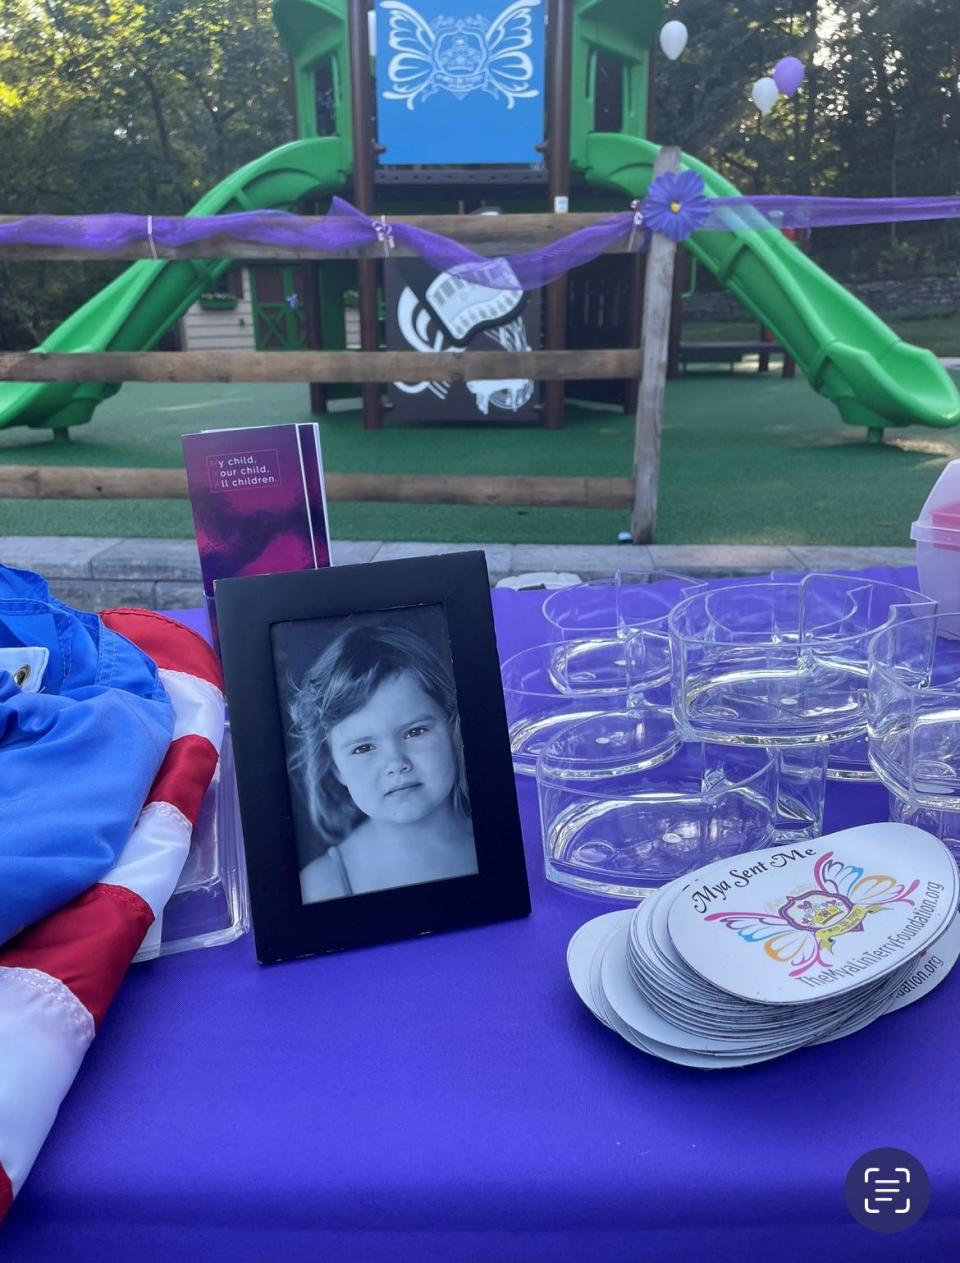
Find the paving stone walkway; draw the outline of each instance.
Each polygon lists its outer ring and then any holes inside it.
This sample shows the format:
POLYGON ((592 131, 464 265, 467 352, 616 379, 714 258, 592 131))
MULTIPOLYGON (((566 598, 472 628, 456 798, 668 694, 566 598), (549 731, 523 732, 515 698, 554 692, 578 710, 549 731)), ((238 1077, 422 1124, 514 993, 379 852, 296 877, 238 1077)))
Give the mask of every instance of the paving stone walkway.
MULTIPOLYGON (((344 540, 331 545, 335 564, 349 564, 483 548, 493 584, 506 576, 539 571, 573 572, 584 579, 606 577, 618 568, 659 568, 697 576, 744 575, 781 570, 789 572, 913 565, 914 548, 699 545, 608 546, 406 543, 344 540)), ((157 609, 191 608, 202 604, 198 553, 194 541, 44 536, 0 536, 0 563, 37 571, 47 578, 54 595, 80 609, 100 609, 126 605, 157 609)))

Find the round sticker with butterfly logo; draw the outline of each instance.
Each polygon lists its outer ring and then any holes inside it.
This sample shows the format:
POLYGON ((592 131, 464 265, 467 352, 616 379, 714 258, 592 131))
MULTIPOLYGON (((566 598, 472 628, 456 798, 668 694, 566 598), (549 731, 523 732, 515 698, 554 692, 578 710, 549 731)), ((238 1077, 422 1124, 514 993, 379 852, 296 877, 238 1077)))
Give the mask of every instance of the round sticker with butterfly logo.
POLYGON ((893 971, 933 943, 947 929, 957 908, 958 878, 952 855, 937 838, 911 826, 889 823, 863 826, 808 842, 755 852, 702 869, 680 888, 668 912, 668 930, 676 950, 692 969, 725 992, 761 1003, 802 1003, 820 1000, 860 987, 893 971))

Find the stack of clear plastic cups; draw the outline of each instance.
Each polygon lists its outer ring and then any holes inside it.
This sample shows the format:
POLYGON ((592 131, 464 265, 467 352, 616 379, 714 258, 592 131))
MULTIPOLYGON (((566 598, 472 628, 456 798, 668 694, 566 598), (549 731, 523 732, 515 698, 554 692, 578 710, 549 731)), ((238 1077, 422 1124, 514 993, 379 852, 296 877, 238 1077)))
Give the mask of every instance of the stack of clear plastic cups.
POLYGON ((767 846, 774 840, 778 779, 775 757, 764 749, 681 741, 670 715, 646 706, 636 711, 598 715, 557 730, 541 749, 536 773, 547 878, 552 881, 583 892, 636 900, 663 884, 710 861, 767 846))
POLYGON ((621 570, 611 578, 575 585, 549 593, 542 604, 550 643, 531 647, 503 661, 501 669, 514 768, 519 774, 534 775, 540 749, 558 727, 598 714, 625 709, 646 700, 669 714, 669 644, 666 633, 666 616, 675 603, 704 585, 697 580, 661 570, 621 570))
POLYGON ((828 754, 832 756, 831 774, 842 779, 871 777, 866 748, 868 644, 879 630, 907 615, 932 610, 932 602, 909 589, 850 576, 812 574, 795 581, 747 582, 694 594, 675 608, 669 616, 674 711, 684 738, 769 748, 776 754, 780 778, 777 836, 782 839, 816 837, 821 831, 828 754))
POLYGON ((593 641, 570 640, 560 643, 539 645, 523 650, 504 661, 501 666, 504 699, 514 770, 520 774, 535 775, 537 756, 554 732, 574 721, 607 712, 625 710, 628 704, 625 663, 621 646, 620 667, 605 646, 593 641))
POLYGON ((618 570, 611 579, 586 582, 550 594, 544 601, 543 610, 551 641, 578 642, 576 656, 582 661, 581 675, 589 671, 596 679, 620 690, 626 673, 628 677, 632 704, 644 702, 670 707, 669 645, 666 620, 671 609, 682 599, 705 586, 703 582, 674 572, 655 569, 618 570))
MULTIPOLYGON (((917 591, 888 582, 855 580, 845 577, 843 582, 855 585, 846 596, 851 608, 846 618, 837 624, 832 634, 830 626, 819 627, 816 632, 822 638, 835 633, 838 656, 862 670, 868 660, 870 643, 877 629, 907 620, 936 614, 938 607, 936 601, 917 591), (839 642, 844 640, 848 641, 842 647, 839 642)), ((860 735, 831 744, 827 766, 827 775, 830 779, 876 782, 877 776, 869 760, 866 732, 862 731, 860 735)))
POLYGON ((960 863, 960 641, 957 637, 960 618, 953 612, 898 622, 879 633, 871 642, 869 654, 868 699, 868 746, 871 763, 890 794, 890 819, 919 826, 941 838, 960 863))
POLYGON ((657 569, 619 569, 610 577, 569 586, 551 593, 543 601, 543 615, 550 629, 549 640, 626 639, 633 629, 659 621, 664 622, 671 609, 686 596, 706 586, 704 581, 674 572, 657 569))

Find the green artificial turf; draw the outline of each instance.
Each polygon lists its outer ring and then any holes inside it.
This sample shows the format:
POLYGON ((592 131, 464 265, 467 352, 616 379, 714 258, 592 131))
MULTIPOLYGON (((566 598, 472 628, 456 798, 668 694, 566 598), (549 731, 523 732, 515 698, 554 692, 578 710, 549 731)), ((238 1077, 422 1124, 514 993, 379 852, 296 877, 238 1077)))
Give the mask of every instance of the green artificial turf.
MULTIPOLYGON (((907 545, 909 525, 945 462, 960 455, 960 430, 889 429, 884 447, 867 445, 863 430, 844 425, 833 407, 812 392, 802 377, 784 382, 776 372, 763 377, 743 366, 737 373, 698 371, 668 384, 662 450, 657 541, 664 543, 795 543, 849 545, 907 545)), ((630 476, 634 419, 609 410, 571 405, 564 429, 552 432, 530 425, 386 426, 380 431, 364 431, 358 411, 339 411, 319 418, 326 468, 341 472, 630 476)), ((89 425, 77 428, 70 443, 53 443, 49 432, 14 428, 0 432, 0 464, 105 465, 156 468, 181 464, 180 435, 193 430, 309 419, 306 388, 298 385, 129 385, 100 408, 89 425)), ((628 524, 628 511, 425 505, 333 503, 330 507, 332 534, 343 539, 503 542, 610 543, 628 524)), ((193 525, 186 501, 40 501, 0 500, 0 534, 73 534, 134 537, 190 537, 193 525)))

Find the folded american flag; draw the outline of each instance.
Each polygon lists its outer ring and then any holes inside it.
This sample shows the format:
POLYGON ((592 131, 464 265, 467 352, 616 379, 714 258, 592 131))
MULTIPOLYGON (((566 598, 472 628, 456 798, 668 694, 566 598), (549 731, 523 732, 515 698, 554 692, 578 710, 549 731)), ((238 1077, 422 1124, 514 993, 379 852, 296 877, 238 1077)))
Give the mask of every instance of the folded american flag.
MULTIPOLYGON (((193 824, 217 764, 224 726, 224 705, 219 664, 211 648, 197 634, 166 616, 142 610, 116 610, 103 613, 101 625, 139 646, 159 668, 159 678, 174 709, 173 735, 139 816, 113 867, 83 893, 28 927, 0 948, 0 1221, 23 1183, 132 959, 147 935, 157 935, 163 907, 173 891, 187 856, 193 824)), ((77 852, 97 824, 95 819, 75 819, 77 852)), ((34 791, 56 796, 59 787, 53 782, 34 791)))

